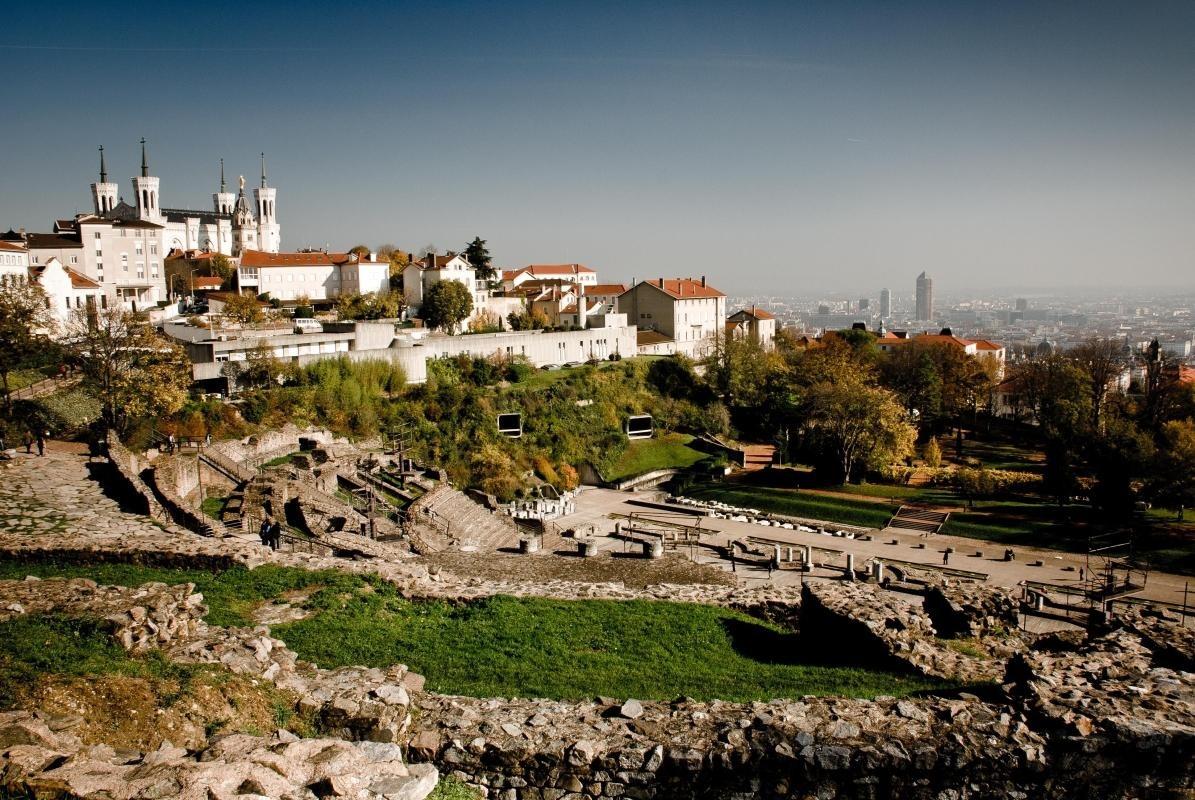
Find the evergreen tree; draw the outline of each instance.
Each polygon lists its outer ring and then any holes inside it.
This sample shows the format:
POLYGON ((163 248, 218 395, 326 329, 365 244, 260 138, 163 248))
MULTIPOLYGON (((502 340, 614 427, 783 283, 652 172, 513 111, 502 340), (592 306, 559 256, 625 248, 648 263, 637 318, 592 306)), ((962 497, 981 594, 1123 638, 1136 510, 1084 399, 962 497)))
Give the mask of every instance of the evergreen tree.
POLYGON ((492 280, 496 275, 496 271, 492 265, 492 258, 486 246, 486 241, 476 237, 466 247, 464 255, 474 268, 479 279, 492 280))

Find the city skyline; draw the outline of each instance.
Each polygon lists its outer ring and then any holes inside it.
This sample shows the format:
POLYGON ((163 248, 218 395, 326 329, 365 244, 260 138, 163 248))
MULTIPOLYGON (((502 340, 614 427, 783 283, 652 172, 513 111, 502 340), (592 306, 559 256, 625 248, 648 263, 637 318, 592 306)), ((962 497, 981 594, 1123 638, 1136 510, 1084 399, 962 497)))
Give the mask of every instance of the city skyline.
POLYGON ((266 8, 219 6, 225 36, 196 35, 168 3, 107 9, 68 2, 51 35, 31 8, 13 8, 10 27, 23 35, 0 46, 0 59, 23 111, 0 129, 0 144, 9 159, 0 225, 46 231, 56 217, 88 210, 98 145, 105 144, 109 169, 127 200, 142 135, 149 139, 165 206, 206 209, 223 157, 230 173, 252 180, 258 152, 266 151, 286 222, 284 248, 391 244, 454 250, 480 235, 502 265, 579 261, 624 279, 654 275, 668 262, 667 274, 704 274, 727 290, 895 292, 925 268, 946 288, 1187 286, 1192 273, 1195 168, 1185 133, 1195 121, 1188 95, 1195 57, 1185 43, 1195 15, 1187 4, 1159 4, 1143 15, 1124 3, 1073 8, 1028 4, 825 7, 756 5, 731 18, 714 5, 671 6, 609 14, 579 7, 444 5, 435 8, 362 4, 328 19, 319 5, 298 3, 284 18, 266 8), (139 76, 135 90, 112 91, 77 79, 100 61, 108 72, 139 76), (353 47, 353 66, 317 57, 310 32, 319 28, 322 40, 353 47), (46 124, 65 107, 83 124, 46 124), (455 49, 453 31, 478 31, 455 49))

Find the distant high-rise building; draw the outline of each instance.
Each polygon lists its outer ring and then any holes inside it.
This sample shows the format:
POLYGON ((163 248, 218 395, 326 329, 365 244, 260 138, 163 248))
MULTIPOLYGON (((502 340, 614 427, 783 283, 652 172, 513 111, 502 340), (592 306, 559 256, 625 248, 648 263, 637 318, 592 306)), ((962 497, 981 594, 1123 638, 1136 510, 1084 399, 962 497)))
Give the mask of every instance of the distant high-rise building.
POLYGON ((818 307, 818 315, 825 315, 829 314, 830 310, 829 306, 825 304, 820 304, 818 307))
POLYGON ((891 300, 890 291, 886 288, 881 290, 879 298, 880 310, 880 317, 886 319, 891 316, 891 300))
POLYGON ((928 321, 933 319, 933 286, 932 279, 923 271, 916 280, 916 319, 920 321, 928 321))
POLYGON ((1018 298, 1015 302, 1015 307, 1017 311, 1026 311, 1028 307, 1028 303, 1027 299, 1023 298, 1018 298))
POLYGON ((860 298, 858 302, 858 310, 861 312, 867 310, 869 307, 869 298, 860 298))

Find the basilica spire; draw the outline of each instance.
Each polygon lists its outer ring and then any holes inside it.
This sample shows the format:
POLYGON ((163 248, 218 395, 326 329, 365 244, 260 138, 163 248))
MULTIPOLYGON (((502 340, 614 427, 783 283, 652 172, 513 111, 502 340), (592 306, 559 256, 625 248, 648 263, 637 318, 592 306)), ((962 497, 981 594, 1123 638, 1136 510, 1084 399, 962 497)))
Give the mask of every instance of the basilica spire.
POLYGON ((103 184, 107 184, 107 176, 104 153, 104 149, 103 145, 99 145, 100 163, 100 170, 99 174, 100 178, 99 183, 103 184))
POLYGON ((267 186, 266 179, 266 172, 264 152, 261 152, 261 187, 264 188, 267 186))
POLYGON ((220 160, 220 192, 223 193, 226 191, 226 185, 224 169, 224 160, 222 157, 220 160))
POLYGON ((147 161, 146 140, 143 136, 140 141, 142 153, 141 156, 141 177, 149 177, 149 173, 147 161))

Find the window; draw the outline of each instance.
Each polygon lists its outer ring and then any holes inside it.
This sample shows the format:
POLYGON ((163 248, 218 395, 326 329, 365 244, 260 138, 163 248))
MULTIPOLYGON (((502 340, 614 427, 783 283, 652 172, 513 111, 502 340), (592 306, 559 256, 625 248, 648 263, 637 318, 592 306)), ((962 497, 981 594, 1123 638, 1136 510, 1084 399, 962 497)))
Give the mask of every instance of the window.
POLYGON ((150 254, 153 255, 157 255, 158 249, 156 244, 151 244, 150 247, 150 254))
POLYGON ((135 245, 136 254, 140 255, 143 254, 143 243, 139 240, 135 245))
POLYGON ((73 254, 70 258, 70 263, 73 264, 78 264, 78 256, 74 255, 73 254))
POLYGON ((121 256, 121 261, 122 271, 128 272, 128 254, 124 252, 121 256))
POLYGON ((101 239, 101 233, 100 231, 96 231, 95 233, 94 231, 94 239, 98 241, 99 240, 101 239))

